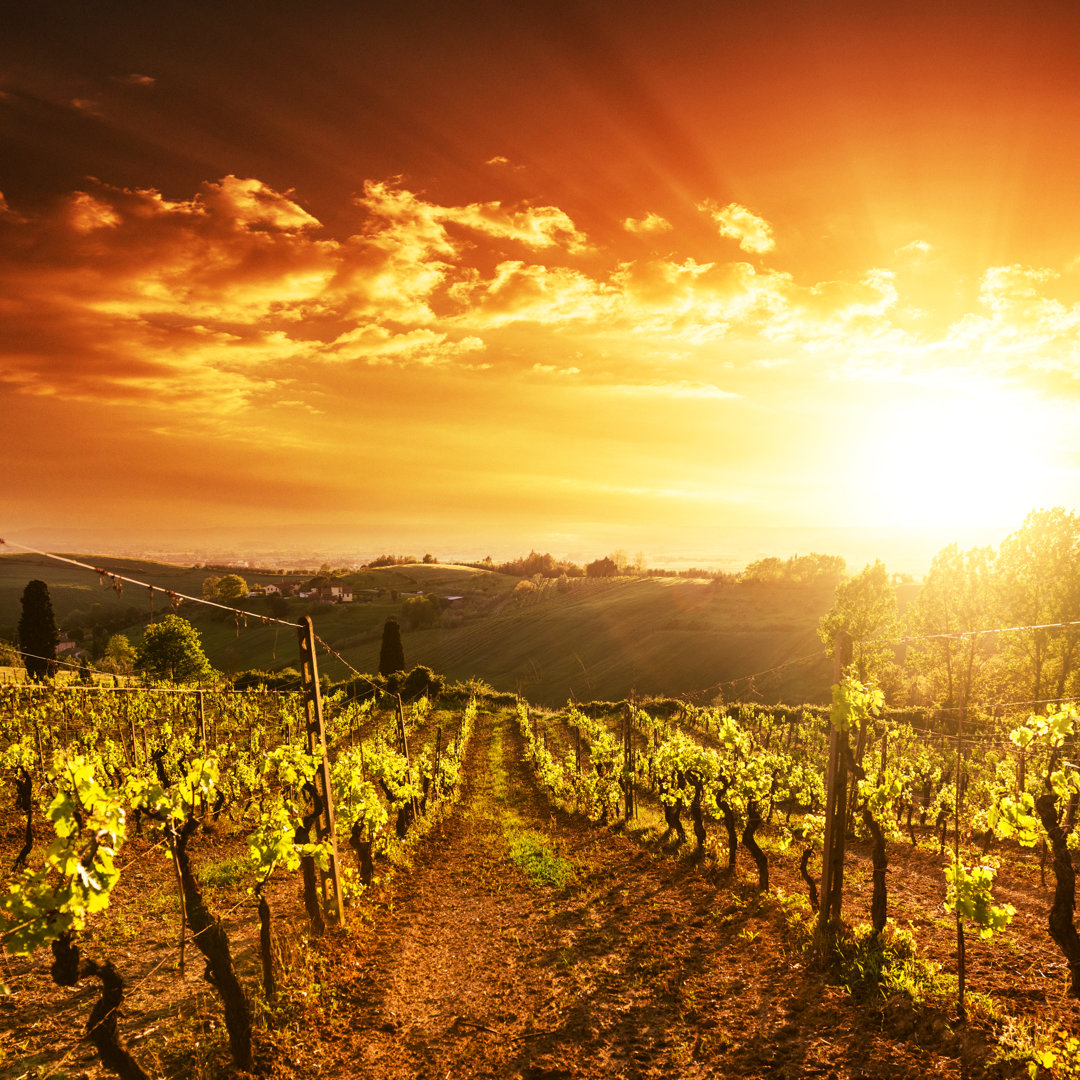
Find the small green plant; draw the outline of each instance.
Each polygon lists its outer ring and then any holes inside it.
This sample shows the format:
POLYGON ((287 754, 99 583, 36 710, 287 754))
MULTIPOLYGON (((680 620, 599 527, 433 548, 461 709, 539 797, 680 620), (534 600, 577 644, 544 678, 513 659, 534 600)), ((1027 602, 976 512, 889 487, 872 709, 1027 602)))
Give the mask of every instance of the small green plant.
POLYGON ((1080 1077, 1080 1039, 1059 1030, 1048 1045, 1032 1049, 1032 1059, 1028 1065, 1029 1075, 1035 1080, 1040 1074, 1040 1069, 1050 1073, 1054 1080, 1065 1080, 1080 1077))
POLYGON ((541 833, 530 830, 519 832, 512 829, 507 836, 511 861, 535 884, 563 890, 574 878, 574 869, 571 863, 554 852, 548 839, 541 833))
POLYGON ((1080 1038, 1035 1020, 1009 1016, 1005 1018, 998 1040, 998 1060, 1026 1062, 1029 1075, 1033 1080, 1076 1080, 1080 1075, 1080 1038))
POLYGON ((245 883, 250 870, 249 860, 243 856, 235 856, 209 866, 199 874, 203 885, 213 888, 233 888, 245 883))
POLYGON ((837 936, 835 944, 834 976, 855 998, 866 998, 876 993, 886 998, 901 993, 917 1005, 928 997, 943 993, 946 987, 938 964, 919 958, 913 934, 905 929, 889 926, 877 933, 869 924, 861 924, 837 936))

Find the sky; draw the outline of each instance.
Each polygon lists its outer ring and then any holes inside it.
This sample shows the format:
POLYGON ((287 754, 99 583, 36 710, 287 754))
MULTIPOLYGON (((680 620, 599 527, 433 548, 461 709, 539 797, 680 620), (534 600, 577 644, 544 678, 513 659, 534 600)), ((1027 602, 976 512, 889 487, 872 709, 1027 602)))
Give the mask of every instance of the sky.
POLYGON ((1072 4, 729 2, 616 0, 429 3, 96 3, 14 0, 0 41, 0 409, 5 437, 0 535, 45 546, 55 539, 182 535, 355 536, 357 548, 602 554, 611 549, 721 558, 734 530, 800 541, 847 529, 938 544, 1017 527, 1034 507, 1080 504, 1080 228, 1075 177, 1080 158, 1080 15, 1072 4))

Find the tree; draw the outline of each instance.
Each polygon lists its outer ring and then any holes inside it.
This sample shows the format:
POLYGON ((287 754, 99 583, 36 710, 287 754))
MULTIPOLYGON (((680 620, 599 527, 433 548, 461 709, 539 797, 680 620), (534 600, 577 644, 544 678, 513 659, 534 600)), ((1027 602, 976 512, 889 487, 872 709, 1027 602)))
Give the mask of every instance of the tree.
POLYGON ((174 615, 168 615, 159 622, 146 627, 143 641, 137 651, 137 666, 152 677, 180 682, 198 680, 209 677, 213 671, 202 648, 199 632, 184 618, 174 615))
POLYGON ((273 618, 280 619, 286 619, 288 616, 288 604, 285 598, 278 592, 266 593, 265 599, 270 613, 273 618))
POLYGON ((44 581, 36 579, 29 582, 25 588, 21 600, 22 610, 18 625, 19 648, 25 653, 25 664, 29 678, 34 681, 43 681, 54 673, 59 636, 48 587, 44 581))
POLYGON ((400 627, 396 618, 390 617, 385 621, 384 626, 379 661, 379 674, 386 676, 405 669, 405 659, 403 645, 401 640, 400 627))
POLYGON ((760 559, 747 565, 737 579, 740 584, 777 584, 803 586, 813 586, 840 582, 845 570, 845 563, 843 557, 812 553, 804 556, 795 555, 785 561, 774 556, 760 559))
MULTIPOLYGON (((1030 512, 1022 527, 1002 543, 996 564, 998 604, 1004 625, 1043 626, 1080 621, 1080 516, 1058 507, 1030 512)), ((1080 627, 1071 626, 1004 635, 1001 643, 1010 680, 1024 696, 1037 701, 1049 697, 1064 697, 1075 668, 1080 641, 1080 627)))
POLYGON ((436 625, 442 613, 443 606, 438 596, 430 593, 423 596, 411 597, 405 600, 402 606, 402 616, 408 629, 416 629, 436 625))
POLYGON ((884 564, 879 560, 836 588, 834 606, 822 617, 817 633, 825 645, 828 656, 832 656, 837 636, 842 630, 850 634, 854 642, 853 659, 856 676, 861 684, 872 680, 880 687, 891 681, 895 665, 893 646, 886 641, 872 640, 895 637, 899 628, 896 595, 884 564))
POLYGON ((231 604, 246 597, 249 590, 247 582, 240 576, 236 574, 230 574, 221 578, 217 586, 217 597, 222 603, 231 604))
POLYGON ((211 575, 204 579, 202 586, 202 597, 209 600, 216 600, 218 595, 218 588, 221 581, 221 577, 217 575, 211 575))
POLYGON ((104 655, 105 659, 102 666, 107 670, 120 674, 130 673, 134 668, 138 655, 125 634, 115 634, 109 638, 104 655))
POLYGON ((585 573, 587 577, 612 577, 618 575, 618 568, 615 562, 609 557, 605 557, 587 564, 585 567, 585 573))
POLYGON ((930 701, 950 709, 964 709, 986 682, 993 639, 973 632, 993 628, 996 624, 994 605, 993 574, 993 548, 975 548, 963 553, 954 543, 939 551, 933 560, 925 584, 909 611, 911 631, 922 639, 912 642, 910 660, 920 676, 930 701))
POLYGON ((14 667, 12 668, 22 667, 23 663, 15 646, 3 639, 0 639, 0 665, 14 667))

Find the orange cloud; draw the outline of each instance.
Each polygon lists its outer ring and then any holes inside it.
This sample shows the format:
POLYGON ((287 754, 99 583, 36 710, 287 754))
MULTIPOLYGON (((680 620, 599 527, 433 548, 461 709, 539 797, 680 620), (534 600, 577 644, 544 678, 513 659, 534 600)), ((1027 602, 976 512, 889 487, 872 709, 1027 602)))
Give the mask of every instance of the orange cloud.
POLYGON ((365 183, 363 195, 356 202, 371 213, 375 219, 388 224, 396 235, 436 254, 449 255, 459 250, 459 245, 451 237, 446 226, 457 226, 494 239, 506 239, 533 249, 542 249, 559 246, 576 255, 588 250, 588 241, 565 212, 555 207, 547 206, 508 208, 499 202, 475 203, 458 207, 448 207, 428 202, 411 192, 389 184, 369 181, 365 183))
POLYGON ((519 321, 554 324, 571 320, 588 322, 600 319, 611 311, 613 295, 602 283, 579 271, 562 267, 549 267, 513 260, 500 263, 491 279, 485 282, 477 276, 470 277, 451 288, 450 297, 467 310, 454 321, 475 328, 496 327, 519 321))
POLYGON ((77 110, 95 116, 100 117, 104 115, 101 102, 93 99, 77 97, 71 100, 70 104, 77 110))
POLYGON ((317 355, 319 359, 340 362, 362 361, 372 365, 421 365, 428 366, 447 363, 484 350, 484 341, 474 336, 451 340, 448 334, 421 328, 398 334, 383 327, 369 324, 343 334, 317 355))
POLYGON ((740 204, 733 202, 721 207, 711 200, 706 200, 699 208, 708 212, 719 227, 720 235, 736 240, 742 250, 756 254, 762 254, 773 250, 775 246, 771 225, 767 221, 740 204))
MULTIPOLYGON (((355 203, 362 213, 351 236, 331 237, 292 192, 278 192, 256 179, 230 176, 204 186, 189 199, 169 200, 156 191, 89 185, 41 215, 21 217, 0 200, 0 381, 24 393, 77 400, 136 401, 206 417, 254 413, 271 400, 302 400, 296 384, 303 379, 312 407, 322 410, 348 368, 529 372, 537 381, 561 374, 560 386, 598 386, 628 399, 652 394, 672 402, 731 398, 744 392, 743 383, 782 369, 786 378, 854 376, 861 380, 895 379, 930 365, 984 363, 989 355, 1006 371, 1020 358, 1042 368, 1065 365, 1077 345, 1080 310, 1051 294, 1061 278, 1055 271, 1018 266, 988 268, 971 307, 949 322, 912 316, 897 272, 879 267, 845 279, 802 282, 793 273, 738 260, 705 262, 686 254, 638 259, 595 243, 560 208, 487 202, 445 207, 395 183, 368 182, 355 203), (526 250, 528 257, 504 257, 508 245, 526 250)), ((733 238, 762 247, 760 219, 729 215, 733 238)))
POLYGON ((650 211, 643 218, 637 219, 629 217, 624 220, 623 227, 627 232, 637 235, 654 235, 666 233, 672 231, 673 227, 669 221, 660 215, 650 211))

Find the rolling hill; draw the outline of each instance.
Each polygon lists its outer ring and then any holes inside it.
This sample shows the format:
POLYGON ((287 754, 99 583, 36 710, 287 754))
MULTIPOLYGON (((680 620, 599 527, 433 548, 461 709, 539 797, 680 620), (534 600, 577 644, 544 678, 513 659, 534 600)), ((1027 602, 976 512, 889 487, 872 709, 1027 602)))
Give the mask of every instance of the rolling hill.
MULTIPOLYGON (((533 590, 514 590, 520 579, 484 570, 445 564, 412 564, 364 570, 344 578, 363 599, 349 604, 312 606, 310 601, 289 600, 290 619, 311 612, 319 635, 359 671, 376 670, 383 622, 390 615, 401 617, 403 604, 411 595, 430 594, 443 598, 446 609, 435 627, 402 630, 407 665, 425 664, 455 680, 477 676, 497 689, 519 691, 535 703, 562 704, 568 699, 619 699, 631 693, 767 701, 825 701, 832 671, 815 633, 818 621, 833 601, 833 588, 736 585, 705 580, 660 577, 544 580, 533 590), (784 665, 783 670, 743 679, 784 665)), ((128 585, 120 595, 87 572, 33 555, 0 557, 0 634, 12 639, 19 612, 19 598, 26 581, 38 576, 48 583, 60 626, 93 610, 129 618, 123 631, 136 641, 149 614, 148 591, 128 585)), ((182 604, 181 613, 199 628, 210 660, 223 671, 296 665, 297 643, 288 628, 241 620, 192 604, 182 604)), ((80 555, 82 560, 166 589, 198 595, 209 569, 80 555)), ((348 670, 330 656, 322 656, 319 669, 337 679, 348 670)), ((280 580, 280 575, 239 570, 251 584, 280 580)), ((267 610, 264 600, 251 598, 246 607, 257 614, 267 610)), ((155 614, 168 610, 163 594, 156 593, 155 614)))

